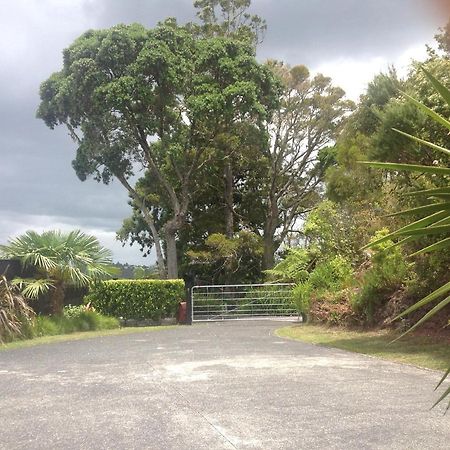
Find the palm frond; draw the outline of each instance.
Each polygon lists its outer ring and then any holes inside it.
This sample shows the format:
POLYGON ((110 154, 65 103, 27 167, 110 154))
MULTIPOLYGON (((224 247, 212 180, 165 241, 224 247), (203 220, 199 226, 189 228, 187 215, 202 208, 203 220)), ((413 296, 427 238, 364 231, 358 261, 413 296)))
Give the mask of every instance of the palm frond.
POLYGON ((11 284, 18 287, 20 289, 23 296, 30 299, 37 299, 42 295, 47 293, 54 287, 54 281, 50 279, 27 279, 17 277, 11 281, 11 284))

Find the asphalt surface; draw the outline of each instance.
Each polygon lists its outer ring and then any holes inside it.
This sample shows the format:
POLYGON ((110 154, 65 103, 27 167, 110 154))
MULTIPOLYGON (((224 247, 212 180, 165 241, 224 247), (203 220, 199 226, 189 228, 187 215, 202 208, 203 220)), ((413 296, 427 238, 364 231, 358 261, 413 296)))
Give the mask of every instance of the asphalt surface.
POLYGON ((433 389, 441 374, 332 349, 328 349, 275 337, 274 330, 285 324, 278 322, 229 322, 204 324, 149 332, 60 343, 0 352, 0 449, 340 449, 450 449, 450 415, 444 416, 442 408, 429 411, 434 398, 433 389))

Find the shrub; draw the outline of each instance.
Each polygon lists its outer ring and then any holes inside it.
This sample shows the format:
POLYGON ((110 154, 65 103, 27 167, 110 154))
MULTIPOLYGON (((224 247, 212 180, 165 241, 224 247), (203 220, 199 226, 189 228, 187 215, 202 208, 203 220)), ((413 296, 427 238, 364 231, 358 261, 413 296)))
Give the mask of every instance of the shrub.
POLYGON ((309 312, 310 306, 310 300, 312 292, 312 285, 308 282, 299 282, 294 288, 292 294, 293 302, 298 312, 299 316, 303 314, 303 318, 306 313, 309 312))
POLYGON ((57 335, 64 334, 69 334, 75 332, 94 331, 118 328, 119 324, 118 320, 112 317, 104 316, 97 312, 90 310, 83 310, 79 309, 79 314, 70 316, 65 315, 59 316, 37 316, 32 326, 27 329, 26 337, 31 338, 36 337, 57 335))
POLYGON ((23 335, 26 327, 33 318, 34 314, 33 310, 31 309, 22 295, 18 292, 16 287, 10 285, 5 276, 0 276, 0 343, 13 339, 14 337, 23 335))
POLYGON ((37 316, 35 321, 31 330, 31 337, 51 336, 53 335, 64 334, 65 332, 62 333, 60 323, 57 322, 54 317, 42 316, 37 316))
POLYGON ((311 304, 321 300, 323 297, 328 298, 333 294, 338 292, 349 284, 353 275, 353 270, 349 261, 341 256, 335 256, 334 258, 322 261, 316 265, 315 269, 296 285, 293 291, 293 302, 297 310, 305 320, 305 315, 310 312, 311 304))
MULTIPOLYGON (((371 267, 367 270, 362 279, 360 292, 354 297, 353 306, 356 312, 364 314, 369 323, 373 322, 374 315, 376 311, 393 292, 401 287, 407 281, 408 273, 411 268, 411 264, 407 263, 400 247, 394 246, 392 240, 387 240, 372 247, 371 262, 371 267)), ((375 234, 374 241, 378 240, 389 233, 386 228, 375 234)))
POLYGON ((340 256, 336 256, 333 258, 319 263, 311 274, 308 281, 318 296, 325 292, 336 292, 344 288, 352 278, 353 274, 353 270, 350 263, 347 259, 340 256))
POLYGON ((313 322, 336 326, 351 326, 360 325, 362 322, 361 317, 352 309, 352 299, 354 295, 354 290, 351 288, 347 288, 338 292, 325 294, 313 302, 310 312, 311 318, 313 322))
POLYGON ((293 248, 288 250, 287 254, 284 259, 277 264, 273 269, 264 271, 270 280, 278 282, 304 282, 308 277, 307 268, 311 261, 311 256, 306 249, 299 248, 293 248))
POLYGON ((126 319, 149 319, 157 321, 163 318, 172 317, 175 315, 179 301, 183 299, 185 295, 185 288, 183 280, 116 280, 112 281, 106 281, 98 284, 93 287, 90 293, 85 299, 88 302, 96 309, 104 314, 116 317, 122 317, 126 319))

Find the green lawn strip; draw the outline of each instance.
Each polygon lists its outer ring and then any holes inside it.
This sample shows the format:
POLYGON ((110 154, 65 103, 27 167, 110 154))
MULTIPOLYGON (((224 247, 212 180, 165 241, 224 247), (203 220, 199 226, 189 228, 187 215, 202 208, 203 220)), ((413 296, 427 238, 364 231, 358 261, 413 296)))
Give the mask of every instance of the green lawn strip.
POLYGON ((446 370, 450 362, 450 344, 448 340, 433 337, 413 336, 407 336, 395 342, 391 342, 399 335, 392 332, 384 331, 356 331, 312 325, 306 325, 282 328, 276 331, 277 336, 293 339, 313 344, 325 346, 373 356, 388 360, 436 370, 446 370))
POLYGON ((37 346, 37 345, 50 344, 68 341, 72 341, 88 339, 100 337, 124 335, 153 331, 157 331, 175 328, 175 326, 155 326, 151 327, 130 327, 108 330, 77 332, 67 334, 48 336, 44 336, 31 339, 14 341, 6 344, 0 344, 0 351, 37 346))

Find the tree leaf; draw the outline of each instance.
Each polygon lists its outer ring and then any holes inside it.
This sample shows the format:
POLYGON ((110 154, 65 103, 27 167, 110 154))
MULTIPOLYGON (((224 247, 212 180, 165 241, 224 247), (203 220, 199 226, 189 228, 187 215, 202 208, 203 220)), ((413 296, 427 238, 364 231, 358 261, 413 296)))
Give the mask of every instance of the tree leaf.
POLYGON ((405 92, 401 92, 403 96, 416 106, 423 112, 430 117, 435 121, 450 130, 450 122, 432 110, 406 93, 405 92))
POLYGON ((404 333, 399 337, 392 342, 394 342, 409 334, 440 311, 449 304, 450 304, 450 296, 440 302, 430 311, 404 333))
POLYGON ((437 289, 433 292, 400 314, 391 321, 393 322, 413 312, 435 300, 444 295, 450 292, 450 282, 449 282, 437 289))
POLYGON ((374 162, 366 161, 361 161, 358 163, 371 167, 383 169, 388 170, 403 171, 407 171, 423 173, 427 173, 435 175, 441 175, 450 176, 450 168, 419 165, 406 164, 392 163, 374 162))
POLYGON ((434 75, 423 66, 421 68, 422 70, 430 81, 435 89, 447 103, 450 107, 450 93, 449 89, 442 84, 434 75))
POLYGON ((429 147, 435 150, 442 152, 447 155, 450 156, 450 150, 432 143, 416 137, 407 133, 401 131, 395 128, 392 130, 412 140, 429 147))
POLYGON ((450 237, 436 243, 422 249, 410 255, 410 257, 416 256, 422 254, 445 249, 449 247, 450 247, 450 237))

